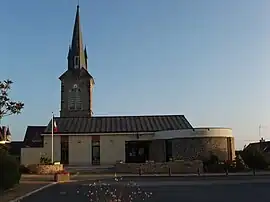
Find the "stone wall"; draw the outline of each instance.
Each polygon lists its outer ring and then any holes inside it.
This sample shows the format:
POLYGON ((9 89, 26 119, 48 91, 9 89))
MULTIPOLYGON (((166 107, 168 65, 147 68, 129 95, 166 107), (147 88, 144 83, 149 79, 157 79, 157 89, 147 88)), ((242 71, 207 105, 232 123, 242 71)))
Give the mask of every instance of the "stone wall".
POLYGON ((60 116, 63 117, 89 117, 91 116, 92 106, 92 100, 93 84, 93 80, 86 77, 79 79, 81 80, 75 80, 77 79, 73 76, 71 71, 68 71, 62 79, 61 84, 61 105, 60 116), (70 90, 74 87, 74 83, 76 83, 81 92, 80 95, 81 100, 83 109, 81 110, 69 110, 68 106, 68 102, 70 94, 70 90))
POLYGON ((171 168, 171 172, 174 173, 197 173, 199 168, 200 172, 203 172, 203 166, 202 161, 196 160, 194 161, 179 161, 163 163, 144 163, 140 164, 134 163, 117 163, 115 169, 116 173, 130 173, 135 174, 139 173, 139 169, 141 169, 142 173, 147 174, 165 174, 169 173, 169 168, 171 168))
POLYGON ((236 156, 235 149, 235 141, 234 137, 231 137, 231 141, 232 155, 232 159, 234 160, 236 156))
POLYGON ((151 160, 157 162, 165 162, 166 160, 166 149, 165 140, 153 140, 150 145, 149 152, 149 160, 151 160))
MULTIPOLYGON (((204 137, 200 138, 196 137, 197 138, 185 138, 171 139, 172 145, 172 155, 174 160, 183 160, 187 161, 194 160, 203 160, 209 158, 211 153, 218 156, 220 160, 226 160, 231 159, 234 160, 235 156, 234 138, 230 137, 230 141, 225 137, 204 137)), ((153 140, 150 145, 149 154, 149 160, 157 162, 166 162, 166 140, 153 140)))
POLYGON ((56 165, 46 165, 32 164, 34 165, 29 165, 27 166, 29 169, 31 173, 36 174, 53 174, 64 170, 64 168, 62 164, 56 165))
POLYGON ((189 138, 173 139, 172 142, 172 148, 173 158, 176 160, 193 160, 197 159, 202 160, 209 157, 211 152, 212 153, 218 156, 220 160, 227 160, 231 157, 233 159, 235 155, 234 146, 234 140, 232 137, 232 144, 230 145, 227 144, 227 138, 225 137, 205 137, 203 138, 189 138), (228 147, 230 148, 232 152, 229 152, 228 147), (230 154, 231 156, 228 155, 230 154))

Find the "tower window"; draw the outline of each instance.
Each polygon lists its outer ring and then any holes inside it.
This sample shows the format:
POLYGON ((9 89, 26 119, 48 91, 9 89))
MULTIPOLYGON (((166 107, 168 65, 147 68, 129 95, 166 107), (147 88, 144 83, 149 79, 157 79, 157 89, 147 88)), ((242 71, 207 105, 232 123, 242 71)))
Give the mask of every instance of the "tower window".
POLYGON ((75 69, 79 68, 79 56, 75 56, 74 59, 74 67, 75 69))
POLYGON ((82 110, 81 92, 81 90, 78 86, 77 84, 74 84, 72 88, 69 92, 68 101, 68 106, 69 110, 82 110))

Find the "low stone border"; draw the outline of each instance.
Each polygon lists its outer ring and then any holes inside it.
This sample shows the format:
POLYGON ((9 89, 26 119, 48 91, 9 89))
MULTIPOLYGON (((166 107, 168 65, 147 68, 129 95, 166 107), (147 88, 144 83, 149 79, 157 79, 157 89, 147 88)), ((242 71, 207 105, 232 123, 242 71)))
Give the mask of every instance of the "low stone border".
POLYGON ((64 168, 62 164, 52 165, 48 165, 36 164, 38 165, 32 164, 34 165, 28 165, 27 167, 30 171, 31 173, 36 174, 40 174, 44 175, 49 174, 54 174, 64 170, 64 168))
POLYGON ((166 162, 162 163, 156 162, 140 163, 142 164, 136 163, 116 163, 115 170, 118 173, 130 173, 134 174, 139 172, 149 174, 163 174, 171 172, 172 173, 187 173, 185 174, 192 173, 198 173, 198 171, 202 173, 203 171, 203 165, 202 161, 196 160, 192 161, 184 161, 166 162))
POLYGON ((46 183, 48 184, 41 183, 35 182, 37 183, 30 183, 32 184, 24 183, 23 183, 12 189, 7 190, 3 195, 0 195, 1 200, 0 201, 3 202, 16 202, 20 201, 23 197, 25 197, 29 195, 29 193, 31 194, 37 190, 43 189, 47 187, 52 185, 54 183, 46 183))
POLYGON ((66 182, 70 181, 70 174, 68 173, 58 173, 54 174, 54 181, 57 182, 66 182))

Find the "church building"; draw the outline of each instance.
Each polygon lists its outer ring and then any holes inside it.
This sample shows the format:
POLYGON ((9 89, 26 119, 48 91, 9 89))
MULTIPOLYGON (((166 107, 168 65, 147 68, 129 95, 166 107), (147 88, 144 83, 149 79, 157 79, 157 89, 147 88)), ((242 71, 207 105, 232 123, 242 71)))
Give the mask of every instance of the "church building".
POLYGON ((58 129, 53 136, 53 150, 52 147, 52 120, 45 126, 28 126, 26 133, 24 142, 27 142, 21 152, 21 164, 27 164, 38 163, 41 156, 51 158, 55 161, 65 164, 72 164, 103 165, 114 164, 119 161, 128 162, 144 162, 150 160, 162 162, 172 159, 197 159, 202 157, 213 151, 223 159, 232 159, 234 156, 234 141, 231 130, 226 128, 193 128, 184 115, 117 116, 94 116, 92 107, 93 95, 93 90, 95 83, 94 79, 90 72, 88 65, 87 51, 83 43, 83 39, 80 20, 80 10, 78 5, 76 14, 71 44, 68 53, 68 64, 67 69, 59 78, 61 82, 61 108, 59 117, 53 117, 58 129))

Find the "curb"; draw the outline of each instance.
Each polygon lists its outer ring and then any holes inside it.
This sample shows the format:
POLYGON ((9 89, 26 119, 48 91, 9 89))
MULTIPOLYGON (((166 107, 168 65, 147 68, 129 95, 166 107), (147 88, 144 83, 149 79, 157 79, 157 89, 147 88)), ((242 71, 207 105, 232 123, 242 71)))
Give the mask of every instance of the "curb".
POLYGON ((5 190, 1 192, 0 193, 4 193, 4 194, 10 191, 17 189, 19 187, 18 184, 13 187, 9 189, 5 190))
POLYGON ((39 188, 27 193, 28 194, 26 194, 15 199, 8 202, 18 202, 25 198, 34 194, 38 192, 54 185, 58 183, 57 182, 53 182, 51 183, 39 188))
MULTIPOLYGON (((71 180, 70 181, 64 182, 52 182, 44 186, 34 190, 30 192, 28 192, 28 193, 13 200, 9 201, 10 202, 18 202, 25 198, 34 194, 40 191, 50 187, 57 184, 61 184, 70 182, 74 182, 71 180)), ((72 176, 75 177, 79 175, 79 172, 78 172, 74 175, 72 176)), ((12 190, 18 188, 16 187, 11 189, 10 190, 12 190)), ((9 190, 5 190, 8 191, 9 191, 9 190)))

